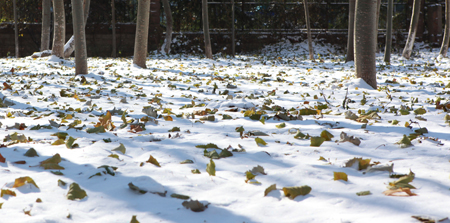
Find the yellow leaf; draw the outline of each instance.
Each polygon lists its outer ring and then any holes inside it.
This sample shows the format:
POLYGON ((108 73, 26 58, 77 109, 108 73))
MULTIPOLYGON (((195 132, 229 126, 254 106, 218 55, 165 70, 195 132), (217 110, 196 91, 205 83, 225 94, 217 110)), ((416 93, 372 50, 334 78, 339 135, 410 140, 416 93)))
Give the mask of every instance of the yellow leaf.
POLYGON ((311 187, 304 185, 305 186, 297 187, 285 187, 284 186, 283 191, 285 195, 286 196, 292 199, 293 199, 298 196, 301 195, 305 196, 311 192, 311 187))
POLYGON ((50 145, 60 145, 65 144, 65 140, 61 139, 59 139, 57 140, 50 145))
POLYGON ((151 155, 150 155, 149 159, 145 162, 151 163, 159 167, 161 167, 158 161, 151 155))
POLYGON ((348 181, 348 177, 346 173, 344 172, 334 172, 334 178, 335 182, 337 180, 341 180, 348 181))
POLYGON ((16 178, 13 187, 14 188, 20 187, 26 184, 27 183, 32 184, 37 188, 39 188, 31 177, 27 176, 25 177, 16 178))

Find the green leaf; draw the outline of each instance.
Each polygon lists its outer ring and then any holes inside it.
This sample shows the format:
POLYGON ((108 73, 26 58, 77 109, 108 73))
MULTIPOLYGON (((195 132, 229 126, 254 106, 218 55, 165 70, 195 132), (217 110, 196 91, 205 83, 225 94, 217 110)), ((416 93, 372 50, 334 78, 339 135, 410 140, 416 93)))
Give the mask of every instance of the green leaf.
POLYGON ((260 120, 259 121, 263 124, 265 125, 265 116, 262 116, 260 120))
POLYGON ((409 138, 405 135, 404 135, 402 139, 396 143, 400 145, 400 148, 406 148, 412 146, 413 146, 409 138))
POLYGON ((133 215, 131 220, 130 223, 141 223, 137 220, 137 216, 135 215, 133 215))
POLYGON ((58 186, 62 187, 66 186, 67 183, 63 181, 60 179, 58 179, 58 186))
POLYGON ((209 173, 210 176, 215 176, 215 172, 216 172, 215 168, 215 164, 213 160, 211 158, 210 161, 207 165, 206 169, 207 173, 209 173))
POLYGON ((326 130, 324 130, 322 131, 320 136, 323 138, 324 138, 325 141, 331 141, 331 140, 334 136, 326 130))
POLYGON ((64 175, 62 172, 58 171, 50 171, 52 174, 57 175, 64 175))
POLYGON ((417 115, 421 115, 426 113, 427 111, 423 108, 418 108, 414 110, 414 113, 417 115))
POLYGON ((210 143, 209 143, 205 145, 197 145, 194 147, 199 148, 205 148, 203 149, 212 148, 219 149, 219 148, 216 144, 210 143))
POLYGON ((14 183, 13 188, 15 188, 23 186, 28 183, 28 184, 32 184, 33 185, 37 188, 39 188, 35 182, 31 177, 27 176, 24 177, 16 178, 14 183))
POLYGON ((115 176, 115 172, 118 168, 119 167, 104 165, 101 166, 97 168, 99 169, 100 168, 104 168, 107 174, 112 175, 110 176, 115 176))
POLYGON ((254 139, 256 140, 255 141, 258 146, 262 146, 260 145, 265 146, 268 144, 264 141, 264 140, 258 137, 254 139))
POLYGON ((309 186, 305 185, 304 186, 296 187, 283 187, 283 191, 285 195, 286 196, 290 198, 290 199, 294 199, 296 197, 300 195, 304 196, 310 193, 312 189, 309 186))
POLYGON ((30 148, 24 155, 25 156, 30 157, 34 157, 38 156, 37 157, 39 156, 34 148, 30 148))
POLYGON ((296 139, 306 139, 307 135, 304 134, 298 130, 295 136, 293 137, 296 139))
POLYGON ((151 163, 155 165, 156 166, 161 167, 158 161, 151 155, 150 155, 149 159, 145 162, 150 163, 151 163))
POLYGON ((205 148, 204 152, 204 156, 212 159, 219 159, 220 157, 216 150, 209 151, 209 153, 205 148))
POLYGON ((59 138, 57 139, 62 139, 64 141, 66 138, 68 134, 69 133, 63 132, 58 132, 51 135, 52 136, 56 136, 59 138))
POLYGON ((248 117, 252 120, 260 120, 262 115, 263 114, 253 114, 248 117))
POLYGON ((66 143, 65 143, 67 148, 71 149, 75 148, 79 148, 79 145, 78 144, 74 144, 74 142, 76 139, 70 136, 66 143))
POLYGON ((256 176, 249 171, 246 171, 245 175, 246 173, 246 180, 245 181, 246 183, 250 180, 254 179, 256 176))
POLYGON ((63 139, 59 139, 57 140, 50 145, 60 145, 65 144, 65 140, 63 139))
POLYGON ((346 173, 344 172, 334 172, 334 178, 335 182, 337 180, 341 180, 348 181, 348 177, 346 173))
POLYGON ((170 130, 167 131, 170 132, 179 132, 180 130, 180 128, 178 127, 174 127, 170 130))
POLYGON ((282 128, 286 127, 286 124, 284 122, 278 125, 275 126, 278 128, 282 128))
POLYGON ((322 137, 310 137, 310 146, 318 147, 322 146, 320 145, 326 140, 322 137))
POLYGON ((143 194, 147 193, 149 191, 141 189, 130 182, 128 185, 130 189, 138 193, 143 194))
POLYGON ((59 154, 57 153, 52 157, 45 160, 41 162, 39 166, 43 167, 45 169, 63 169, 65 168, 58 165, 62 160, 59 154))
POLYGON ((195 162, 189 159, 187 159, 185 160, 180 162, 180 164, 190 164, 195 162))
POLYGON ((16 196, 16 193, 14 191, 7 189, 1 189, 1 192, 0 197, 3 197, 5 195, 16 196))
POLYGON ((223 114, 223 118, 222 116, 223 120, 232 119, 232 116, 225 114, 223 114))
POLYGON ((126 152, 126 148, 125 147, 121 142, 120 145, 117 147, 111 150, 114 151, 118 151, 122 153, 123 154, 127 153, 126 152))
POLYGON ((427 128, 423 127, 425 128, 416 129, 415 132, 416 133, 422 135, 428 133, 428 132, 427 128))
POLYGON ((369 191, 363 191, 355 193, 358 195, 356 196, 364 196, 371 195, 371 192, 369 191))
POLYGON ((309 109, 305 108, 307 109, 302 109, 299 111, 299 115, 317 115, 318 113, 318 111, 316 110, 309 109))
POLYGON ((80 187, 77 183, 73 183, 69 186, 69 190, 67 195, 67 199, 72 200, 80 199, 80 200, 86 197, 87 195, 86 191, 80 188, 80 187))
POLYGON ((190 199, 190 197, 185 195, 173 193, 173 194, 170 195, 171 197, 179 199, 186 200, 190 199))
POLYGON ((106 132, 104 127, 103 126, 99 126, 94 128, 89 128, 85 131, 90 134, 94 133, 98 134, 96 133, 104 133, 106 132))
POLYGON ((201 174, 199 170, 198 169, 194 169, 190 171, 194 174, 201 174))
POLYGON ((119 160, 119 156, 116 154, 111 154, 107 157, 110 157, 115 158, 119 160))
POLYGON ((234 155, 229 151, 225 149, 223 149, 219 155, 220 158, 224 158, 229 157, 234 155))
POLYGON ((241 127, 236 127, 235 131, 238 132, 243 132, 246 130, 242 127, 244 126, 239 126, 241 127))
POLYGON ((272 185, 265 189, 264 194, 264 196, 266 196, 272 191, 277 189, 276 186, 276 184, 272 184, 272 185))

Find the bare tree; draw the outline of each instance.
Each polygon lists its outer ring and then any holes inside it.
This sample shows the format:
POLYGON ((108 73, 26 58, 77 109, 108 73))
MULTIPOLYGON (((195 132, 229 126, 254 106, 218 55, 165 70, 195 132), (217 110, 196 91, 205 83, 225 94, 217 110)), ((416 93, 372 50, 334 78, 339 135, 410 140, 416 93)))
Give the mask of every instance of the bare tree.
MULTIPOLYGON (((74 35, 71 36, 71 37, 64 46, 64 58, 68 58, 72 54, 75 49, 74 35)), ((84 25, 83 29, 84 29, 86 25, 89 12, 90 4, 90 0, 84 0, 83 6, 84 18, 84 25)))
POLYGON ((166 32, 164 44, 163 43, 161 51, 164 50, 164 51, 167 55, 170 51, 172 38, 173 20, 169 2, 168 0, 162 0, 164 9, 164 11, 166 18, 166 32))
POLYGON ((202 0, 202 9, 203 27, 204 36, 205 50, 205 54, 207 58, 212 59, 212 50, 210 37, 209 30, 208 10, 207 0, 202 0))
POLYGON ((112 19, 111 23, 112 27, 112 57, 115 58, 116 56, 116 29, 115 24, 116 26, 115 15, 115 0, 111 0, 112 15, 112 19))
POLYGON ((354 40, 355 14, 355 1, 357 0, 349 0, 349 17, 348 32, 347 51, 346 62, 353 61, 354 61, 354 40))
POLYGON ((386 63, 390 63, 391 50, 392 46, 392 26, 393 8, 393 0, 388 0, 387 14, 386 25, 386 43, 385 47, 384 60, 386 63))
POLYGON ((376 73, 376 43, 377 31, 376 26, 377 0, 356 0, 355 13, 354 43, 355 51, 355 60, 356 74, 358 78, 362 78, 364 81, 375 89, 377 88, 376 73))
POLYGON ((42 18, 41 37, 41 44, 40 51, 49 50, 50 34, 50 27, 51 7, 51 0, 42 0, 42 18))
POLYGON ((133 63, 143 68, 146 68, 147 47, 148 43, 149 15, 150 17, 150 0, 139 0, 138 5, 138 9, 136 31, 134 53, 133 63))
POLYGON ((418 26, 419 19, 420 13, 420 6, 421 0, 414 0, 413 5, 413 11, 410 25, 409 32, 406 44, 402 54, 403 57, 409 60, 413 49, 415 39, 418 26))
POLYGON ((449 44, 450 34, 450 0, 445 0, 445 22, 446 20, 444 34, 441 47, 440 52, 439 54, 444 57, 447 57, 448 48, 449 44))
POLYGON ((83 14, 83 5, 82 0, 72 0, 72 11, 73 29, 75 46, 76 50, 75 55, 75 75, 82 74, 88 74, 87 61, 86 43, 85 32, 85 28, 83 14))
POLYGON ((53 0, 54 22, 54 36, 53 41, 52 54, 55 55, 59 57, 64 57, 64 52, 65 30, 65 19, 64 4, 64 0, 53 0))
POLYGON ((19 47, 18 30, 18 22, 17 15, 16 4, 16 0, 13 0, 14 21, 15 33, 15 57, 18 58, 19 58, 19 47))
POLYGON ((311 31, 310 26, 310 22, 308 6, 308 2, 307 0, 303 0, 304 7, 305 13, 306 24, 307 30, 308 45, 309 51, 309 59, 313 61, 314 61, 314 50, 312 44, 311 31))

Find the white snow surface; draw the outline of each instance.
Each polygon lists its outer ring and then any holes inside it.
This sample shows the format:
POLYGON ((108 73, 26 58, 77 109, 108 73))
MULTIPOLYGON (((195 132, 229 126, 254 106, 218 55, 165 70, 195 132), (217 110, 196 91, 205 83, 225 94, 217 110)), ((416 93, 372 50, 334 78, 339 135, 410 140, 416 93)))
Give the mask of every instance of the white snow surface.
POLYGON ((6 162, 0 162, 0 189, 14 191, 16 196, 5 195, 0 198, 0 222, 129 222, 134 214, 142 222, 419 222, 411 216, 420 216, 438 220, 450 217, 450 126, 444 120, 446 111, 436 106, 437 99, 444 106, 449 101, 450 61, 446 58, 438 58, 438 49, 430 49, 424 44, 416 44, 414 57, 407 61, 395 53, 390 64, 383 63, 383 54, 377 54, 377 73, 378 89, 374 90, 362 80, 354 76, 354 62, 345 63, 345 57, 334 46, 315 43, 316 61, 306 60, 307 43, 292 44, 288 41, 265 48, 258 54, 239 55, 234 58, 217 55, 213 60, 194 55, 153 55, 147 59, 148 70, 133 66, 131 58, 110 59, 88 58, 89 73, 84 84, 81 76, 74 76, 74 61, 55 58, 0 58, 0 72, 4 86, 0 114, 0 139, 14 133, 23 134, 32 141, 13 144, 3 143, 0 153, 6 162), (390 183, 398 180, 385 171, 365 173, 353 167, 344 167, 345 162, 355 157, 370 159, 374 167, 394 164, 394 174, 415 173, 411 191, 418 195, 402 197, 383 195, 390 183), (102 133, 87 133, 107 111, 120 110, 127 113, 125 121, 135 123, 147 115, 142 111, 148 105, 158 111, 157 122, 142 122, 146 130, 134 133, 129 126, 119 128, 124 123, 121 114, 112 113, 113 130, 102 133), (221 149, 229 149, 234 156, 214 160, 216 172, 214 177, 205 170, 210 159, 204 156, 204 149, 195 146, 214 143, 221 149), (297 131, 318 137, 325 129, 335 137, 318 147, 310 147, 310 140, 293 138, 297 131), (272 118, 281 110, 295 117, 302 108, 316 109, 325 106, 320 115, 302 115, 302 120, 283 121, 272 118), (183 194, 208 206, 203 212, 194 212, 182 206, 183 200, 171 197, 172 194, 183 194), (38 164, 56 154, 61 156, 62 175, 56 175, 38 164), (370 119, 365 123, 345 118, 346 106, 355 114, 376 110, 381 119, 370 119), (66 131, 80 147, 69 150, 65 145, 52 145, 58 138, 52 134, 66 131), (313 188, 309 194, 291 199, 284 194, 283 188, 307 185, 313 188), (70 184, 75 182, 86 191, 88 197, 73 201, 66 198, 70 184), (412 147, 402 148, 397 142, 420 128, 426 128, 429 132, 412 139, 412 147), (260 174, 246 184, 246 172, 259 165, 264 168, 266 175, 260 174), (361 139, 361 144, 357 146, 349 142, 339 142, 341 131, 361 139), (15 179, 30 176, 39 188, 29 183, 14 189, 15 179), (266 123, 246 117, 245 111, 261 112, 266 123), (334 180, 334 172, 346 172, 349 181, 334 180), (62 126, 30 130, 38 125, 48 125, 51 120, 62 126), (150 193, 141 194, 128 188, 130 182, 150 193), (103 165, 117 167, 114 176, 107 173, 103 165), (35 148, 39 157, 23 156, 31 148, 35 148), (262 131, 270 136, 253 136, 247 131, 262 131), (274 183, 277 189, 264 196, 264 190, 274 183), (126 148, 125 154, 112 150, 121 144, 126 148), (146 162, 151 156, 156 159, 161 167, 146 162), (214 116, 215 121, 206 121, 201 113, 214 116), (25 123, 23 130, 11 128, 16 123, 25 123), (360 191, 371 191, 371 196, 356 196, 360 191), (256 144, 255 137, 265 140, 266 146, 256 144), (241 126, 245 129, 243 137, 234 129, 241 126), (425 108, 426 114, 414 114, 417 108, 425 108), (82 122, 73 128, 68 127, 75 120, 82 122), (191 164, 179 163, 188 159, 193 160, 191 164), (178 126, 181 132, 168 132, 178 126), (68 184, 59 187, 58 179, 68 184), (349 103, 342 107, 346 95, 349 103), (192 174, 197 168, 202 174, 192 174), (213 95, 214 83, 218 88, 213 95), (284 122, 286 127, 276 128, 284 122), (232 119, 223 119, 226 114, 232 119))

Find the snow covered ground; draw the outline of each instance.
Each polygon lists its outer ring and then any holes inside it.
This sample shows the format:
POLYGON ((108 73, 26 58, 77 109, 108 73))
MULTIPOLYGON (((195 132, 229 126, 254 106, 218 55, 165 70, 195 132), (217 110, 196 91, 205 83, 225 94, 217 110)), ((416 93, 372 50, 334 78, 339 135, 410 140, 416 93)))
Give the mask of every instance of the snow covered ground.
POLYGON ((384 64, 382 54, 377 54, 378 90, 373 90, 354 76, 354 62, 345 63, 344 55, 331 45, 315 44, 316 62, 306 60, 307 45, 284 42, 266 48, 256 55, 240 55, 235 58, 216 57, 212 60, 190 55, 150 56, 146 69, 135 67, 129 58, 113 59, 90 58, 88 62, 90 73, 84 77, 74 77, 74 61, 55 58, 0 58, 0 72, 3 85, 0 107, 0 138, 4 139, 0 151, 0 182, 2 193, 0 200, 0 222, 130 222, 134 215, 139 222, 417 222, 416 218, 440 220, 450 217, 450 150, 449 117, 445 120, 449 106, 450 83, 450 59, 438 58, 438 49, 429 49, 423 44, 416 44, 416 53, 412 60, 406 60, 394 54, 391 64, 384 64), (82 199, 68 200, 80 194, 74 182, 88 195, 82 199), (199 212, 184 208, 188 206, 199 212))

